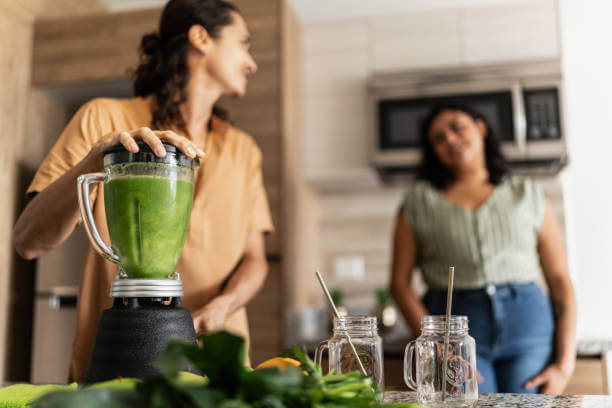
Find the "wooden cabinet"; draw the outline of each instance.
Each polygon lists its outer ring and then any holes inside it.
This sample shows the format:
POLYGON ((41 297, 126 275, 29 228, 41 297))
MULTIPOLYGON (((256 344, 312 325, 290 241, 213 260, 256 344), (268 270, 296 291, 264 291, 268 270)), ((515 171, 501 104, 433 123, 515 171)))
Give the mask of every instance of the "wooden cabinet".
POLYGON ((32 86, 53 86, 98 81, 108 81, 129 78, 128 69, 135 67, 138 61, 137 50, 142 36, 156 29, 160 13, 160 9, 147 9, 147 10, 110 14, 104 14, 43 20, 36 23, 34 32, 32 86))
POLYGON ((283 293, 282 264, 277 261, 271 261, 269 265, 268 277, 260 294, 253 299, 247 307, 251 339, 250 356, 253 367, 264 361, 277 355, 283 342, 283 313, 279 306, 283 304, 283 293))
POLYGON ((558 20, 555 0, 546 1, 520 4, 479 7, 463 11, 461 20, 462 30, 462 61, 467 64, 476 64, 537 59, 558 58, 560 54, 558 20))
POLYGON ((371 40, 371 58, 373 71, 385 71, 415 69, 423 67, 458 65, 461 61, 461 43, 462 39, 460 35, 461 19, 461 14, 455 10, 438 10, 431 12, 424 12, 398 16, 374 19, 370 24, 371 40))

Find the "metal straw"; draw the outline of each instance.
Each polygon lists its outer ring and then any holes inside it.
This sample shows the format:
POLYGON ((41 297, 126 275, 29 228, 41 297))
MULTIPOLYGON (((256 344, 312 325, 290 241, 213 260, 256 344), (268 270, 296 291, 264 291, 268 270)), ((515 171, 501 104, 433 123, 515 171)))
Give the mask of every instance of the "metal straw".
MULTIPOLYGON (((340 316, 337 310, 332 298, 322 277, 319 271, 316 271, 315 273, 317 277, 333 311, 333 313, 336 319, 340 319, 340 316)), ((346 336, 349 344, 356 358, 362 373, 365 377, 367 375, 366 371, 360 359, 356 349, 353 343, 347 329, 346 336)))
POLYGON ((451 309, 452 305, 452 296, 454 281, 454 268, 452 265, 449 269, 449 276, 448 280, 446 313, 445 330, 444 348, 443 355, 443 380, 442 397, 442 401, 445 401, 446 394, 447 374, 448 352, 449 341, 450 331, 451 309))

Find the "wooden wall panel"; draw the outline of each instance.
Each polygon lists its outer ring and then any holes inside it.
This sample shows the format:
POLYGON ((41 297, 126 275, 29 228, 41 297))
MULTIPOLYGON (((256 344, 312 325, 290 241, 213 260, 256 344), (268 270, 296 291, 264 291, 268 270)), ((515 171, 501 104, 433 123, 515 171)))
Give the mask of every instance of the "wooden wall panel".
POLYGON ((272 261, 269 265, 268 277, 260 294, 251 301, 247 308, 251 340, 251 362, 253 367, 265 360, 273 357, 277 355, 281 349, 283 332, 282 321, 283 323, 283 314, 280 306, 282 303, 282 268, 280 263, 272 261))
POLYGON ((97 0, 52 0, 50 1, 46 1, 43 7, 37 15, 37 19, 49 19, 65 17, 69 16, 73 17, 105 12, 106 10, 103 4, 97 0))
MULTIPOLYGON (((243 14, 252 36, 252 54, 258 65, 258 72, 251 77, 246 96, 239 99, 226 99, 221 103, 229 111, 232 122, 238 127, 248 132, 255 138, 263 153, 263 174, 273 219, 277 233, 267 236, 266 245, 268 254, 281 255, 282 205, 281 188, 282 184, 281 117, 281 101, 280 78, 281 61, 280 48, 280 31, 281 27, 280 12, 281 0, 241 0, 235 2, 243 14)), ((282 262, 270 262, 268 278, 263 288, 248 306, 249 322, 251 334, 251 361, 255 365, 278 354, 281 348, 283 332, 283 273, 282 262)))
POLYGON ((34 86, 66 84, 102 80, 114 80, 127 78, 126 71, 137 63, 137 50, 140 40, 143 35, 156 29, 160 13, 160 9, 149 9, 140 11, 54 19, 38 21, 35 26, 33 57, 33 73, 32 82, 34 86))
POLYGON ((263 153, 263 174, 274 223, 276 228, 276 233, 267 237, 266 246, 269 254, 279 255, 281 251, 281 202, 280 187, 282 183, 281 176, 281 163, 282 159, 281 140, 280 51, 280 0, 262 0, 255 2, 248 0, 234 1, 243 14, 252 36, 252 53, 259 70, 250 78, 246 96, 239 99, 223 99, 220 104, 229 111, 232 123, 239 128, 245 130, 254 137, 263 153))
MULTIPOLYGON (((12 290, 23 276, 17 276, 13 266, 15 256, 11 240, 11 232, 15 220, 18 201, 17 193, 19 182, 19 159, 22 154, 21 147, 24 137, 24 128, 26 116, 26 105, 31 63, 30 55, 31 51, 32 25, 25 17, 27 10, 18 11, 19 1, 13 4, 14 9, 0 7, 0 78, 2 78, 2 91, 0 95, 0 142, 2 146, 0 150, 0 220, 0 382, 17 378, 12 376, 13 354, 23 356, 24 344, 16 342, 13 334, 23 328, 12 318, 16 312, 22 312, 16 308, 19 295, 12 290)), ((24 293, 23 299, 29 294, 24 293)))

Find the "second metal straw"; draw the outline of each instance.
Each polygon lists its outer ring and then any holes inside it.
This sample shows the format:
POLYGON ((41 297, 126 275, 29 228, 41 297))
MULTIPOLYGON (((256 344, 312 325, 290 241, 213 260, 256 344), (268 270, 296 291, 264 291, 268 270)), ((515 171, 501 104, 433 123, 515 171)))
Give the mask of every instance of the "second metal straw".
POLYGON ((445 331, 444 347, 443 356, 443 370, 442 377, 443 375, 442 394, 442 401, 445 401, 446 395, 447 374, 448 352, 449 341, 450 331, 451 311, 452 303, 452 296, 454 281, 454 268, 452 265, 449 269, 449 276, 448 281, 446 313, 445 326, 446 324, 445 331))
MULTIPOLYGON (((340 317, 332 298, 322 277, 319 271, 316 271, 315 273, 327 298, 332 309, 334 315, 336 319, 339 319, 340 317)), ((360 359, 356 349, 351 339, 347 330, 346 336, 349 344, 356 358, 359 365, 361 371, 364 376, 368 376, 367 375, 366 371, 360 359)))

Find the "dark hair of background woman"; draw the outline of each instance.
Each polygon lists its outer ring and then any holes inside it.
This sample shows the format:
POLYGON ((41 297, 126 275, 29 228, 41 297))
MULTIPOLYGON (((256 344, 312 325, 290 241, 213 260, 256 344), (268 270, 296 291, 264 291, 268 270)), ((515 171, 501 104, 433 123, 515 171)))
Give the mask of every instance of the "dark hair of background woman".
POLYGON ((422 160, 417 172, 417 178, 428 181, 434 185, 437 189, 443 189, 448 187, 453 184, 455 180, 455 176, 451 170, 440 161, 434 150, 429 137, 429 130, 434 120, 444 111, 459 111, 468 115, 474 120, 481 120, 486 124, 487 133, 484 140, 485 148, 485 159, 486 165, 489 175, 489 180, 493 185, 498 185, 509 171, 507 163, 501 151, 500 140, 494 130, 483 115, 470 107, 459 104, 451 103, 445 103, 434 107, 421 124, 420 137, 422 156, 422 160))
MULTIPOLYGON (((139 51, 140 55, 140 64, 133 73, 135 95, 143 97, 154 94, 156 99, 158 108, 153 113, 152 126, 157 129, 166 129, 172 127, 187 132, 185 122, 178 107, 187 100, 186 85, 188 80, 187 53, 189 45, 188 30, 194 25, 200 25, 204 27, 212 38, 217 38, 223 27, 233 23, 231 11, 238 12, 237 8, 228 1, 220 0, 170 0, 163 9, 159 26, 159 31, 146 35, 142 38, 139 51)), ((225 112, 215 106, 212 113, 225 119, 225 112)))

